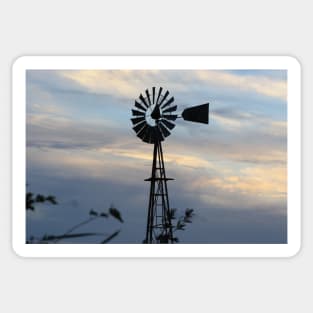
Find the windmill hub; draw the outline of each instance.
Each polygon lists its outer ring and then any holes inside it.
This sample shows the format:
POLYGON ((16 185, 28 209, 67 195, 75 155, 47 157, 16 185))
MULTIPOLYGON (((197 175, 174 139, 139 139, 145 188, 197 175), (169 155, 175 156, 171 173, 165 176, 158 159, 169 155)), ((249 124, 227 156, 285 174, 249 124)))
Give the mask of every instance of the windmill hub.
POLYGON ((154 106, 148 107, 146 112, 145 113, 145 118, 148 125, 153 127, 156 126, 157 121, 159 120, 161 116, 159 107, 155 105, 154 106))
POLYGON ((160 111, 160 109, 158 105, 155 105, 153 110, 151 114, 151 117, 155 120, 159 120, 161 116, 160 111))
POLYGON ((144 94, 140 94, 139 98, 135 102, 131 120, 133 124, 133 129, 141 140, 147 143, 154 144, 153 157, 151 177, 145 180, 150 182, 150 195, 149 202, 145 243, 174 243, 173 232, 171 222, 171 212, 168 194, 167 181, 172 179, 166 177, 162 147, 161 142, 170 135, 175 126, 175 122, 178 117, 182 117, 184 120, 201 123, 208 124, 209 103, 187 108, 180 115, 176 114, 177 105, 173 105, 174 97, 169 97, 169 91, 163 92, 162 86, 157 90, 153 86, 150 92, 147 88, 144 94))

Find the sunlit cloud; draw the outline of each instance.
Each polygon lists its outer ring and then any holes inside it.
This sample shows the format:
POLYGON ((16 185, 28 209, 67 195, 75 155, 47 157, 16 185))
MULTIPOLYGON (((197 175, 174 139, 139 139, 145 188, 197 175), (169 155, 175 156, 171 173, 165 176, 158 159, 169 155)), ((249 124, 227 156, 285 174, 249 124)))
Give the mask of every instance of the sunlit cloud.
POLYGON ((164 83, 171 89, 178 91, 188 90, 188 86, 185 82, 192 82, 193 85, 199 84, 212 85, 214 86, 218 85, 227 88, 236 88, 242 91, 249 91, 258 93, 267 96, 285 100, 287 91, 286 82, 261 76, 242 76, 220 71, 200 70, 196 71, 162 71, 152 70, 147 71, 129 70, 122 70, 124 71, 114 70, 103 71, 97 70, 85 70, 83 71, 61 71, 60 75, 77 83, 86 88, 92 92, 114 94, 115 96, 130 97, 138 97, 138 91, 143 90, 152 85, 156 85, 164 83), (177 76, 177 72, 182 74, 177 76))
POLYGON ((201 178, 192 184, 199 188, 204 188, 209 186, 213 186, 228 192, 234 192, 246 195, 252 195, 260 197, 277 198, 286 198, 286 168, 265 168, 256 167, 252 168, 245 168, 240 171, 239 175, 229 176, 221 176, 209 179, 201 178))
POLYGON ((62 76, 73 81, 86 88, 91 92, 111 94, 115 96, 126 97, 138 97, 138 90, 143 90, 156 81, 155 76, 159 81, 159 71, 131 71, 125 70, 121 71, 107 70, 109 71, 89 70, 82 71, 65 71, 59 72, 62 76))
POLYGON ((242 76, 224 72, 220 71, 197 71, 196 75, 199 79, 207 84, 222 85, 239 89, 239 90, 256 92, 263 95, 271 97, 279 98, 285 101, 287 93, 287 89, 286 82, 272 79, 267 77, 250 75, 248 76, 242 76))
MULTIPOLYGON (((109 120, 104 120, 100 123, 96 123, 91 121, 79 122, 72 119, 64 115, 53 115, 44 112, 28 115, 28 146, 34 146, 44 148, 67 149, 97 149, 101 152, 111 149, 109 153, 115 153, 129 157, 147 160, 151 158, 149 145, 144 144, 135 137, 133 132, 129 129, 121 128, 119 124, 109 120), (145 154, 138 152, 143 150, 145 154)), ((177 137, 171 140, 171 144, 166 148, 165 159, 169 162, 195 167, 209 167, 214 163, 229 160, 241 162, 260 163, 286 163, 286 152, 279 144, 278 140, 282 140, 286 135, 286 122, 268 122, 262 131, 258 133, 250 130, 243 133, 234 134, 228 138, 226 137, 222 140, 217 140, 213 137, 209 137, 205 139, 201 137, 187 137, 188 143, 188 150, 186 147, 184 138, 177 137)))
POLYGON ((213 113, 212 115, 211 113, 211 121, 212 119, 226 128, 230 129, 231 130, 237 130, 243 127, 243 122, 239 120, 234 119, 218 115, 213 113))

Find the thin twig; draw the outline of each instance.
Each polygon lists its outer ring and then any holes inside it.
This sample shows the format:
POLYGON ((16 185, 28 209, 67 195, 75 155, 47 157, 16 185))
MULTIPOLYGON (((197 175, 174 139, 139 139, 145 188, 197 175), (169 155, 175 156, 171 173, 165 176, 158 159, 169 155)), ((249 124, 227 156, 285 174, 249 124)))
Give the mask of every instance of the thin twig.
MULTIPOLYGON (((84 225, 89 223, 95 219, 99 217, 97 216, 93 216, 84 221, 72 227, 63 234, 63 236, 70 234, 72 232, 78 228, 84 225)), ((57 239, 53 241, 55 242, 53 243, 55 243, 61 240, 62 239, 57 239)))

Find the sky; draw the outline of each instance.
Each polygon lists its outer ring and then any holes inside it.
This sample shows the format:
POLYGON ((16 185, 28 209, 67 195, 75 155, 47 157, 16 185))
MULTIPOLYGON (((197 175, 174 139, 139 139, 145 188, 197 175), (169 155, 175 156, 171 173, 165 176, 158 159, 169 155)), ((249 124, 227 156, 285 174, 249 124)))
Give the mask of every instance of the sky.
MULTIPOLYGON (((62 234, 74 225, 88 219, 90 209, 105 211, 112 205, 120 211, 125 222, 121 224, 115 219, 98 219, 82 227, 80 232, 96 231, 106 236, 119 229, 119 234, 110 243, 141 243, 145 236, 146 220, 149 195, 149 183, 144 181, 151 173, 153 145, 142 142, 133 131, 130 119, 135 99, 148 88, 153 86, 166 88, 174 98, 179 112, 188 107, 210 102, 209 126, 177 119, 175 128, 162 144, 167 175, 176 179, 168 182, 170 206, 177 209, 178 215, 183 215, 185 208, 194 208, 195 215, 185 231, 177 233, 180 243, 287 243, 287 72, 283 70, 77 70, 27 70, 26 83, 27 191, 56 197, 58 205, 38 204, 34 212, 26 212, 27 238, 31 236, 40 237, 46 234, 62 234)), ((102 237, 95 236, 72 241, 83 243, 99 243, 102 237)))

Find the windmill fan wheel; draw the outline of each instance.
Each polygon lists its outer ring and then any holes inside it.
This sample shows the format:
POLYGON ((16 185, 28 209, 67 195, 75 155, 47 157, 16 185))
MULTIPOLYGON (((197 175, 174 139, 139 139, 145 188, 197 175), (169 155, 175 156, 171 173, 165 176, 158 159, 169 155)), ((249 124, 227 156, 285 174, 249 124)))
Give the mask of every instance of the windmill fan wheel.
POLYGON ((171 134, 171 130, 175 127, 175 121, 177 117, 175 113, 177 109, 177 105, 173 105, 174 97, 170 97, 169 91, 164 92, 161 86, 157 91, 155 86, 150 91, 146 89, 144 94, 140 94, 139 98, 135 102, 134 107, 132 110, 132 116, 131 121, 133 125, 133 129, 142 141, 153 144, 162 141, 171 134))

